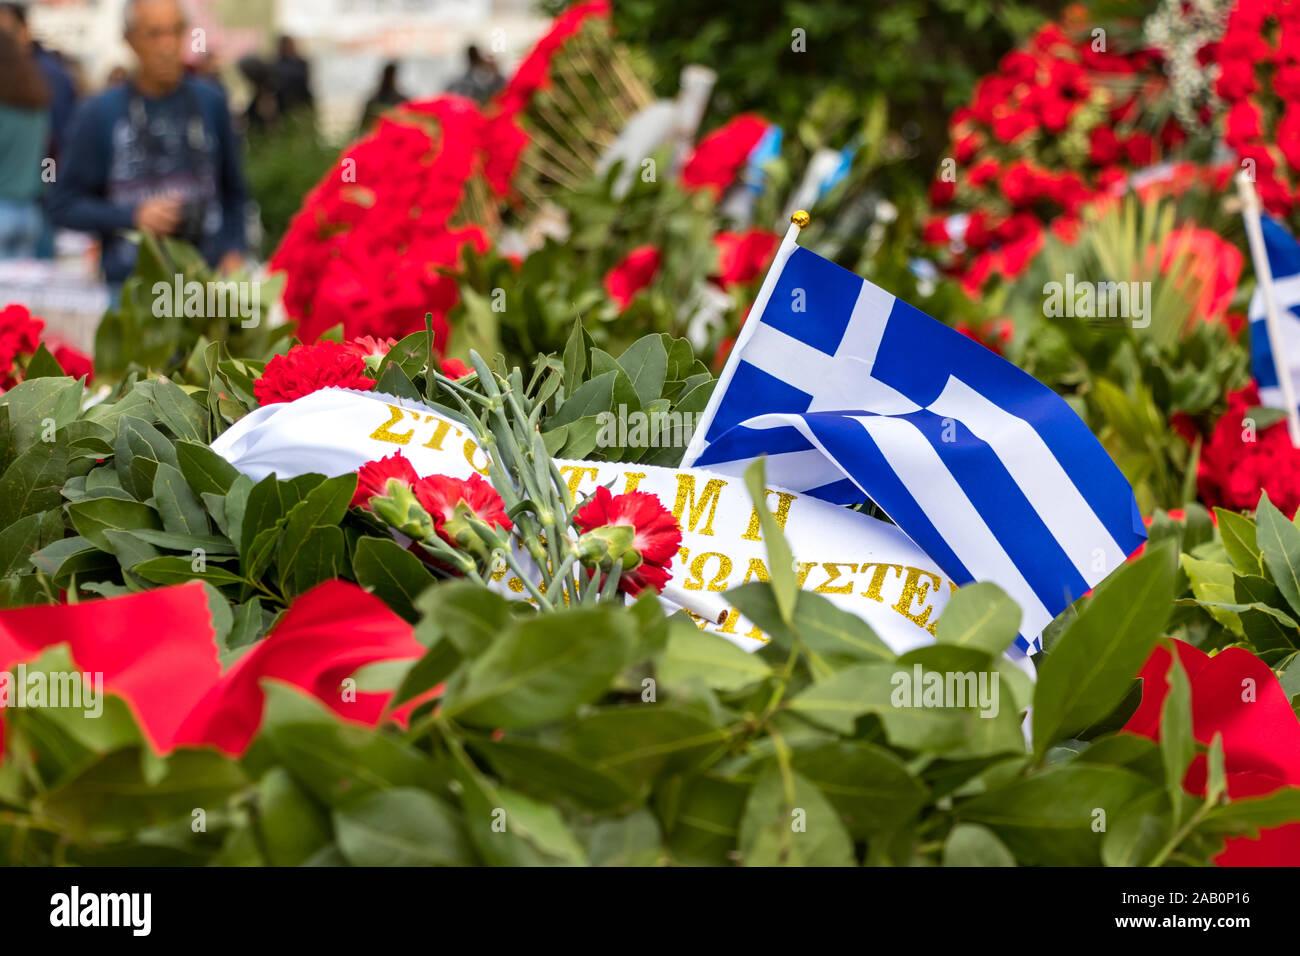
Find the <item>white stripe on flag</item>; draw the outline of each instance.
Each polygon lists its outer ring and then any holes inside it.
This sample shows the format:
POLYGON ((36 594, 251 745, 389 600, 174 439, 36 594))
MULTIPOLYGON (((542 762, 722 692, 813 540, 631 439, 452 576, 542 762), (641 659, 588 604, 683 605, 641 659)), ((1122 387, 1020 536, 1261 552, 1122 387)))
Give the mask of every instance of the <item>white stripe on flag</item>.
POLYGON ((981 580, 991 581, 1001 587, 1024 611, 1020 632, 1034 641, 1051 621, 1052 617, 923 433, 908 420, 894 418, 864 417, 856 419, 872 437, 894 472, 962 564, 981 580))
MULTIPOLYGON (((766 479, 769 486, 778 486, 798 492, 805 492, 843 479, 845 475, 836 464, 819 451, 811 449, 804 451, 766 454, 766 479)), ((711 470, 740 476, 753 459, 747 456, 736 461, 715 463, 708 466, 711 470)), ((772 427, 788 427, 790 423, 784 420, 772 423, 772 427)))
MULTIPOLYGON (((1281 309, 1286 309, 1296 304, 1300 304, 1300 273, 1282 278, 1274 277, 1273 286, 1275 298, 1281 309)), ((1263 309, 1261 304, 1260 313, 1262 315, 1263 309)))
POLYGON ((741 359, 786 384, 812 396, 824 386, 828 372, 835 358, 767 324, 759 323, 745 349, 741 359))
POLYGON ((950 376, 942 392, 928 408, 936 414, 962 422, 975 436, 989 445, 1082 577, 1093 587, 1107 575, 1107 569, 1121 565, 1127 557, 1041 437, 1028 422, 1006 411, 954 376, 950 376))

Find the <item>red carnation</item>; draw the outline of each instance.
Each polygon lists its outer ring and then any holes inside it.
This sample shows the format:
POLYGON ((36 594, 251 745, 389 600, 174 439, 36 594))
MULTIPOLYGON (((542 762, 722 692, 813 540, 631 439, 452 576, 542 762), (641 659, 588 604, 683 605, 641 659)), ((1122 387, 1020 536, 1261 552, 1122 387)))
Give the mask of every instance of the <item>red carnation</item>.
POLYGON ((621 311, 627 308, 636 295, 651 283, 657 274, 661 264, 661 254, 653 245, 645 245, 631 251, 607 273, 604 279, 604 286, 609 296, 618 306, 621 311))
POLYGON ((353 347, 327 340, 311 345, 296 345, 287 354, 273 357, 254 384, 255 396, 261 405, 292 401, 318 390, 329 387, 369 390, 377 383, 365 375, 365 361, 353 347))
POLYGON ((399 450, 398 451, 387 457, 367 462, 359 468, 357 487, 351 502, 351 507, 364 507, 369 508, 371 499, 375 497, 390 497, 389 480, 395 480, 409 487, 420 479, 411 463, 399 450))
MULTIPOLYGON (((1208 746, 1217 734, 1221 736, 1228 794, 1232 800, 1263 795, 1285 786, 1300 787, 1300 725, 1284 690, 1266 663, 1242 648, 1229 648, 1211 656, 1177 639, 1172 643, 1191 686, 1192 731, 1196 740, 1208 746)), ((1263 830, 1257 839, 1231 838, 1215 862, 1222 866, 1271 866, 1300 864, 1300 822, 1263 830)), ((1154 740, 1160 740, 1162 707, 1168 692, 1168 674, 1173 658, 1166 646, 1158 646, 1138 675, 1143 681, 1142 702, 1123 730, 1154 740)), ((1204 796, 1207 783, 1207 758, 1198 753, 1182 780, 1185 791, 1204 796)))
POLYGON ((503 501, 493 486, 476 473, 467 480, 456 479, 443 475, 433 475, 419 479, 413 486, 415 495, 421 506, 432 516, 438 536, 453 546, 468 547, 475 541, 472 530, 464 522, 464 518, 471 517, 482 523, 510 531, 513 525, 506 515, 503 501))
POLYGON ((631 568, 623 571, 619 589, 634 596, 648 587, 660 592, 670 577, 671 562, 681 543, 681 530, 677 521, 655 495, 643 492, 632 492, 615 496, 603 485, 574 516, 575 524, 584 534, 599 537, 605 529, 632 528, 631 546, 620 553, 613 553, 613 548, 609 549, 609 564, 623 557, 625 566, 632 564, 631 568))

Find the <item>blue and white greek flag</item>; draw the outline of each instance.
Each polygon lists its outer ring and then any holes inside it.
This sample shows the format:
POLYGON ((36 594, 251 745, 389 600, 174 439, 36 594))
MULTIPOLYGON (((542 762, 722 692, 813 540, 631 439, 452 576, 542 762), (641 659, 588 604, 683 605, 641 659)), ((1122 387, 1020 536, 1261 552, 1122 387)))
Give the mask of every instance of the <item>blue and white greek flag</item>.
POLYGON ((1083 422, 1058 395, 993 352, 847 271, 786 239, 733 351, 682 464, 738 473, 753 458, 766 455, 769 483, 844 505, 872 500, 957 583, 991 580, 1017 600, 1023 610, 1020 650, 1037 652, 1042 629, 1071 602, 1103 579, 1146 539, 1144 526, 1128 481, 1083 422))
POLYGON ((1257 284, 1249 306, 1252 362, 1253 373, 1258 386, 1262 405, 1275 408, 1286 408, 1279 380, 1279 366, 1286 371, 1297 388, 1293 394, 1300 394, 1300 244, 1285 228, 1270 216, 1261 215, 1261 226, 1272 279, 1272 286, 1280 320, 1279 335, 1283 354, 1279 363, 1274 355, 1266 324, 1266 306, 1261 284, 1257 284))

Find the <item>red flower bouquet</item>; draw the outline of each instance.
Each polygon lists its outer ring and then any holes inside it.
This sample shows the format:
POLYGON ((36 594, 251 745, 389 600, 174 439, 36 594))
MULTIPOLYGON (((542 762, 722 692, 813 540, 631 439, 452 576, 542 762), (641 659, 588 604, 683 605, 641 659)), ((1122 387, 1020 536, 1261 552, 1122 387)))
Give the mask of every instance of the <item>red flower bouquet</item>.
POLYGON ((1266 490, 1271 501, 1288 516, 1294 515, 1300 507, 1300 451, 1291 445, 1285 421, 1280 421, 1260 430, 1248 418, 1247 411, 1260 403, 1257 387, 1253 384, 1227 395, 1228 409, 1216 424, 1201 452, 1197 477, 1200 497, 1207 506, 1239 511, 1253 510, 1258 503, 1262 489, 1266 490))

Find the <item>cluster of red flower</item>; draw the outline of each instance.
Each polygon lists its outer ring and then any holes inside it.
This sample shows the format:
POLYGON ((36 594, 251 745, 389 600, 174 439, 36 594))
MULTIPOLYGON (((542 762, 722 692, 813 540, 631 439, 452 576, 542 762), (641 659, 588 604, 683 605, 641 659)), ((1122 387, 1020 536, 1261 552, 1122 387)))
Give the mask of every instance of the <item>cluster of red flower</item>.
POLYGON ((1198 487, 1201 499, 1207 506, 1239 511, 1253 511, 1260 500, 1261 490, 1266 491, 1272 503, 1290 517, 1300 509, 1300 451, 1292 446, 1285 422, 1278 422, 1266 428, 1256 429, 1247 419, 1247 411, 1260 402, 1257 386, 1253 384, 1227 394, 1228 407, 1202 448, 1198 469, 1198 487))
POLYGON ((309 194, 271 262, 271 268, 287 273, 284 301, 290 316, 298 320, 300 337, 310 342, 330 327, 341 324, 347 336, 367 334, 399 337, 423 327, 425 312, 433 312, 436 347, 443 348, 447 333, 445 315, 458 301, 456 282, 444 270, 456 268, 464 248, 487 249, 487 235, 478 225, 452 229, 448 221, 459 206, 466 184, 479 168, 484 119, 472 102, 453 95, 404 106, 394 118, 382 118, 374 131, 350 148, 337 165, 309 194))
POLYGON ((1253 161, 1257 192, 1265 206, 1275 214, 1289 215, 1300 196, 1300 185, 1293 185, 1287 173, 1300 173, 1300 6, 1283 0, 1240 0, 1232 11, 1221 39, 1200 49, 1199 60, 1208 68, 1217 65, 1219 71, 1214 90, 1225 106, 1224 140, 1242 162, 1253 161))
POLYGON ((496 200, 506 199, 527 138, 517 118, 535 92, 547 85, 551 59, 588 17, 609 15, 606 0, 575 5, 556 20, 485 114, 464 97, 445 95, 405 104, 349 149, 308 196, 270 263, 287 274, 284 298, 287 311, 299 324, 299 336, 310 343, 334 325, 342 325, 345 336, 371 335, 398 337, 423 328, 425 313, 433 313, 434 347, 441 353, 449 333, 445 316, 460 299, 454 275, 465 253, 486 251, 490 239, 482 224, 451 225, 472 177, 481 176, 496 200))
MULTIPOLYGON (((45 324, 43 320, 32 316, 27 308, 21 305, 11 304, 0 310, 0 394, 22 381, 27 362, 40 346, 45 324)), ((63 343, 51 342, 46 346, 66 374, 75 378, 88 377, 94 375, 91 359, 76 349, 63 343)))
POLYGON ((1005 55, 997 71, 978 82, 971 105, 955 110, 950 122, 951 153, 931 187, 930 202, 939 212, 925 223, 922 236, 929 244, 946 246, 959 242, 949 266, 975 292, 994 274, 1012 278, 1021 272, 1043 244, 1045 226, 1067 239, 1075 235, 1082 206, 1125 185, 1134 170, 1154 164, 1162 154, 1187 139, 1185 130, 1170 116, 1155 136, 1137 125, 1154 111, 1145 108, 1166 90, 1157 55, 1150 51, 1121 52, 1082 28, 1081 14, 1071 8, 1063 23, 1044 26, 1020 49, 1005 55))

